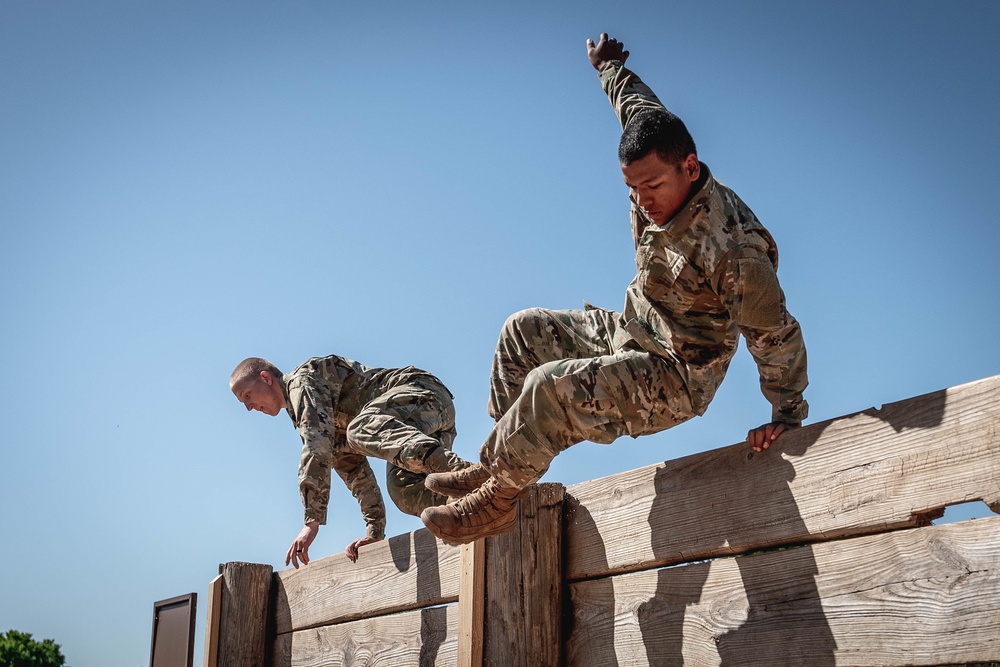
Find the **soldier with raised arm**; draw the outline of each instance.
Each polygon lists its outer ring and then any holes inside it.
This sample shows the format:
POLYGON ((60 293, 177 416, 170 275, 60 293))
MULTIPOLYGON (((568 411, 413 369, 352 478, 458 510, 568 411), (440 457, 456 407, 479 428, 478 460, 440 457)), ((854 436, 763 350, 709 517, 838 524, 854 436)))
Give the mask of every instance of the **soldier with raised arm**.
POLYGON ((438 378, 417 368, 387 369, 373 368, 333 355, 310 359, 285 376, 269 361, 255 357, 243 360, 230 376, 230 390, 248 409, 275 416, 284 408, 301 435, 302 447, 298 476, 305 524, 287 551, 285 564, 298 568, 300 562, 309 563, 309 549, 321 525, 326 523, 332 469, 343 480, 360 505, 367 528, 366 535, 347 546, 346 553, 355 562, 360 546, 384 539, 386 518, 382 496, 367 456, 387 461, 386 479, 389 496, 402 512, 416 516, 429 506, 446 502, 447 498, 429 491, 424 484, 427 473, 451 471, 470 466, 451 451, 456 432, 452 395, 438 378))
POLYGON ((556 311, 534 308, 511 315, 501 332, 492 368, 489 412, 497 423, 481 449, 481 463, 457 472, 429 475, 425 484, 436 492, 460 498, 453 503, 426 509, 420 517, 432 532, 447 542, 461 543, 510 530, 516 517, 517 500, 522 490, 542 477, 555 455, 584 439, 607 444, 624 435, 636 436, 658 432, 704 413, 722 381, 742 334, 759 371, 761 391, 772 406, 771 421, 748 432, 747 443, 758 452, 766 448, 786 429, 800 425, 809 410, 802 394, 807 385, 806 352, 799 323, 790 315, 776 274, 778 255, 773 238, 734 191, 719 182, 697 156, 695 144, 685 126, 624 63, 629 55, 621 43, 602 34, 597 45, 587 39, 587 54, 624 130, 618 147, 621 170, 630 194, 632 231, 636 249, 636 276, 627 289, 621 313, 599 309, 556 311))

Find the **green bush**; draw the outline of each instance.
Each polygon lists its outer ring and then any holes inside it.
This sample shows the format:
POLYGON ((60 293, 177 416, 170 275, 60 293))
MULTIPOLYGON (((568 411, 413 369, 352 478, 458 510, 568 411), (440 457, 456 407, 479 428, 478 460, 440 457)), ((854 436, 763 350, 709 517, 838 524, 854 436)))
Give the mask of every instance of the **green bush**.
POLYGON ((4 634, 0 634, 0 667, 65 667, 65 658, 61 652, 59 645, 49 638, 40 642, 33 640, 31 634, 17 631, 13 629, 4 634))

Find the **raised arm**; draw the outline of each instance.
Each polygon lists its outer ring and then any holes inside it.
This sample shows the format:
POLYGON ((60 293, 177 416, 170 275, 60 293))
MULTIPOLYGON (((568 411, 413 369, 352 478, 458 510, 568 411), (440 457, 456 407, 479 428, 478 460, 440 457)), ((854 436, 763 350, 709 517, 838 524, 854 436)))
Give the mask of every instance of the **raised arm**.
POLYGON ((598 72, 602 85, 623 128, 639 112, 652 109, 665 110, 664 106, 649 87, 635 74, 623 66, 629 55, 622 43, 602 32, 596 45, 591 38, 587 40, 587 52, 589 61, 598 72))

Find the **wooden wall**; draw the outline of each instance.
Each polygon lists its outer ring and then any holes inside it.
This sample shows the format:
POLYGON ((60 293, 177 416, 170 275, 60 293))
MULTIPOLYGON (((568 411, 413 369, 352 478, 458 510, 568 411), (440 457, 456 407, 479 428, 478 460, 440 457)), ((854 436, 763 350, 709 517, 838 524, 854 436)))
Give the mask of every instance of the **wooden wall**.
MULTIPOLYGON (((813 425, 785 434, 768 452, 754 453, 743 443, 572 486, 540 484, 521 505, 517 530, 463 549, 445 545, 423 530, 365 547, 360 564, 336 555, 272 575, 265 664, 301 667, 351 665, 631 666, 635 665, 900 666, 1000 662, 1000 517, 931 526, 946 506, 980 499, 1000 511, 1000 376, 813 425)), ((207 636, 223 655, 226 637, 207 636)))
POLYGON ((977 661, 1000 661, 1000 517, 929 527, 945 506, 979 499, 1000 510, 1000 376, 806 427, 783 435, 771 449, 758 454, 739 444, 568 487, 566 572, 571 600, 572 630, 567 647, 567 665, 580 665, 947 665, 977 661))
POLYGON ((288 569, 275 574, 273 663, 275 667, 333 667, 344 665, 396 666, 401 665, 456 665, 460 549, 437 541, 427 530, 421 530, 364 547, 359 563, 352 563, 343 553, 316 560, 298 570, 288 569))

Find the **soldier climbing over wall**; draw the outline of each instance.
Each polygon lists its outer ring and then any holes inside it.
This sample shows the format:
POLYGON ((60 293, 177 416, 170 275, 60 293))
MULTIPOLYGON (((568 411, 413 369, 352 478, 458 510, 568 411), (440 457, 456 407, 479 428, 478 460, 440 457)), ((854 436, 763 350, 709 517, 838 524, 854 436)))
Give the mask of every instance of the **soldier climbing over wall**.
POLYGON ((514 524, 518 498, 523 489, 539 480, 559 453, 584 439, 607 444, 624 435, 637 436, 661 431, 705 412, 725 374, 742 333, 759 370, 761 391, 772 406, 771 422, 749 431, 747 441, 757 452, 765 449, 786 429, 800 425, 809 410, 802 394, 807 385, 806 352, 799 323, 789 314, 776 274, 778 255, 773 239, 746 204, 699 161, 694 142, 682 121, 666 109, 650 89, 624 65, 629 55, 621 43, 602 34, 597 45, 587 39, 587 52, 623 128, 619 149, 620 167, 629 190, 637 275, 628 287, 622 313, 593 308, 563 311, 529 309, 510 316, 501 332, 492 367, 489 413, 497 422, 482 448, 480 464, 459 471, 428 475, 426 485, 435 492, 459 498, 451 504, 429 507, 420 516, 429 529, 445 542, 462 543, 508 531, 514 524))
POLYGON ((333 355, 310 359, 285 376, 269 361, 254 357, 243 360, 230 375, 230 390, 248 409, 275 416, 284 408, 299 431, 303 444, 298 476, 305 524, 287 551, 285 565, 309 564, 309 549, 321 525, 326 523, 332 469, 336 471, 358 501, 367 527, 366 535, 347 546, 346 553, 355 562, 361 546, 384 539, 386 518, 382 496, 367 456, 387 460, 386 482, 389 496, 402 512, 417 516, 427 507, 446 502, 448 498, 431 492, 424 484, 427 473, 459 470, 471 465, 450 451, 456 434, 453 396, 437 377, 416 368, 389 369, 371 368, 345 358, 333 355))

